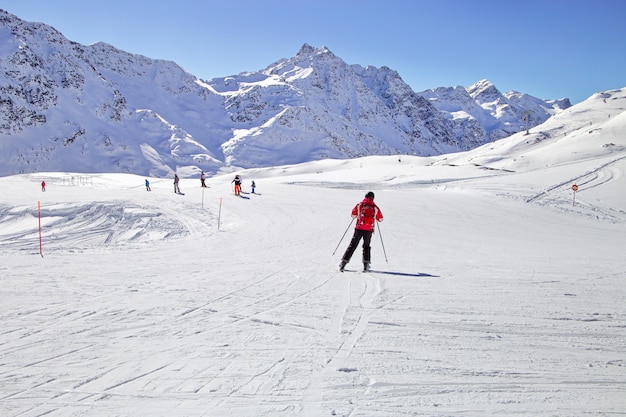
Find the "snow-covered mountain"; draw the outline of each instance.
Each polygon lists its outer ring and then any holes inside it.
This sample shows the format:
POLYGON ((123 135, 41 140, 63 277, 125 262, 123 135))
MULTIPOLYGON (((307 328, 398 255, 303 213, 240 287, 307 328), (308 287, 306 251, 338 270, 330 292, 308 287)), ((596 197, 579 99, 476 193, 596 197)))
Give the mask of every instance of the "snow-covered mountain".
POLYGON ((439 110, 447 114, 451 118, 460 122, 456 124, 464 129, 469 126, 471 130, 462 130, 455 133, 460 137, 471 137, 474 133, 473 126, 477 125, 476 134, 481 135, 486 134, 489 141, 497 140, 541 124, 560 110, 568 109, 571 105, 568 99, 552 100, 542 100, 519 92, 511 91, 502 94, 489 80, 482 80, 467 88, 459 86, 447 88, 443 87, 419 93, 428 100, 439 110))
POLYGON ((0 9, 0 175, 45 171, 102 172, 130 172, 143 175, 168 176, 175 171, 185 177, 202 170, 212 173, 224 170, 297 163, 327 158, 349 158, 361 156, 405 154, 426 156, 468 150, 538 124, 570 105, 568 100, 546 101, 515 92, 501 93, 486 79, 470 87, 440 88, 416 94, 392 69, 349 65, 327 49, 304 45, 294 57, 277 61, 261 71, 202 81, 174 63, 128 53, 101 42, 87 46, 70 41, 55 29, 44 24, 26 22, 0 9))

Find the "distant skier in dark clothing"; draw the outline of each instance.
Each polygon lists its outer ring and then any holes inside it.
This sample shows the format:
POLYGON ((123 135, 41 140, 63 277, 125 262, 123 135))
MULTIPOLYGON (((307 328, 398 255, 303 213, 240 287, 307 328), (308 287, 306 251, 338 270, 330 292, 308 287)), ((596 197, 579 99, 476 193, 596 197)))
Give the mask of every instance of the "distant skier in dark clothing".
POLYGON ((151 191, 150 184, 148 179, 146 179, 145 182, 146 189, 147 191, 151 191))
POLYGON ((376 221, 380 222, 384 219, 382 212, 374 202, 374 193, 370 191, 366 195, 364 199, 354 207, 351 213, 352 217, 356 219, 356 223, 354 233, 350 243, 343 256, 340 265, 340 271, 343 272, 345 267, 349 262, 361 239, 363 239, 363 259, 364 271, 369 271, 371 259, 371 248, 370 243, 376 221))
POLYGON ((234 193, 236 196, 240 196, 241 194, 241 188, 242 180, 240 176, 238 175, 236 175, 233 181, 230 182, 233 183, 234 183, 234 193))
POLYGON ((201 186, 202 188, 206 188, 205 179, 206 177, 204 172, 201 172, 200 178, 201 182, 201 186))
POLYGON ((174 191, 175 193, 179 193, 181 192, 179 186, 179 178, 176 173, 174 177, 174 191))
POLYGON ((256 185, 255 186, 255 181, 252 181, 251 184, 251 193, 255 194, 253 193, 255 193, 255 189, 256 185))

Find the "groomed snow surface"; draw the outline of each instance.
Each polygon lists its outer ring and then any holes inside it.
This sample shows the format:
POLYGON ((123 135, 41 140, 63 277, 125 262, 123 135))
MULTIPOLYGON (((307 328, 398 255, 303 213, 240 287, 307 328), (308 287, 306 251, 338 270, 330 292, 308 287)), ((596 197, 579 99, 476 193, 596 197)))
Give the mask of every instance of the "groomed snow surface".
POLYGON ((232 173, 209 178, 203 190, 197 178, 181 178, 182 195, 174 194, 172 179, 150 178, 152 191, 145 190, 143 177, 115 174, 44 173, 0 178, 0 321, 0 415, 16 417, 53 416, 351 416, 626 416, 626 160, 623 125, 605 125, 597 146, 582 140, 599 134, 585 130, 558 136, 565 149, 534 135, 513 137, 480 152, 437 158, 375 157, 243 171, 245 199, 231 194, 232 173), (386 218, 373 238, 373 273, 362 273, 359 250, 343 274, 336 268, 352 234, 350 210, 371 189, 386 218), (38 201, 41 205, 42 257, 38 229, 38 201), (258 194, 250 194, 250 181, 256 181, 258 194), (42 178, 48 183, 46 192, 39 190, 42 178), (579 184, 575 202, 570 187, 579 184))

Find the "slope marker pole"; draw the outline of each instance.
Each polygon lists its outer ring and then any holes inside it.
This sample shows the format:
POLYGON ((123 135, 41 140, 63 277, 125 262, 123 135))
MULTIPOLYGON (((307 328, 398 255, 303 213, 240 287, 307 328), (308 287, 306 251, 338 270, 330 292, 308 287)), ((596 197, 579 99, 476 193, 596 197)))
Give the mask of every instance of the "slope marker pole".
POLYGON ((222 203, 222 197, 220 197, 220 200, 218 214, 218 232, 220 229, 221 211, 222 203))
POLYGON ((40 201, 38 201, 38 220, 39 238, 39 242, 40 254, 43 259, 42 244, 42 239, 41 220, 41 208, 40 201))

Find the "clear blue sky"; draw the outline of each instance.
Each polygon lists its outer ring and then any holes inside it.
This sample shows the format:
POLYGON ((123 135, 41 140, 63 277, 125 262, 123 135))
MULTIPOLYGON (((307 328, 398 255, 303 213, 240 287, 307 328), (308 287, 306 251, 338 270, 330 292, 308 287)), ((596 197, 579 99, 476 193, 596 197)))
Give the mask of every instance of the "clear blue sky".
POLYGON ((576 104, 598 91, 626 87, 626 0, 345 0, 288 1, 264 0, 183 0, 169 1, 149 0, 4 0, 0 7, 26 21, 42 22, 54 27, 69 39, 85 45, 103 41, 128 52, 174 61, 199 78, 207 79, 260 70, 279 59, 293 57, 304 43, 317 47, 327 46, 333 53, 349 64, 387 66, 396 71, 416 91, 443 86, 470 85, 481 79, 489 79, 502 91, 515 90, 545 99, 569 98, 576 104))

